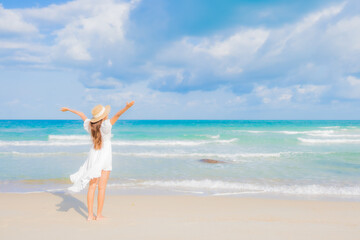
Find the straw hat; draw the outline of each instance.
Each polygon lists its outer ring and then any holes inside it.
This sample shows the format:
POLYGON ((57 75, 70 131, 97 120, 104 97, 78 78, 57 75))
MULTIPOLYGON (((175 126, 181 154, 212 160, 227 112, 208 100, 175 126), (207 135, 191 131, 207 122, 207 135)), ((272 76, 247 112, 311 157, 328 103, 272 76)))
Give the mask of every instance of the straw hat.
POLYGON ((105 107, 100 104, 93 108, 91 112, 93 116, 93 118, 89 121, 93 123, 99 121, 105 117, 109 114, 111 108, 110 105, 105 106, 105 107))

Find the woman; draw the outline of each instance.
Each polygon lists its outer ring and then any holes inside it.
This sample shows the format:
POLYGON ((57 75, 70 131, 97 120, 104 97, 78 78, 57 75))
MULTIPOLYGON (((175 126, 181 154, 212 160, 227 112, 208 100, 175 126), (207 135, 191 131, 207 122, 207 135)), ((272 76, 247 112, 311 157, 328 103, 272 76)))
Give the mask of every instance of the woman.
POLYGON ((68 188, 70 191, 77 192, 81 191, 89 182, 88 194, 87 192, 88 215, 88 220, 99 220, 105 218, 102 214, 102 211, 104 202, 106 185, 112 166, 111 132, 112 127, 123 113, 129 109, 134 103, 134 101, 126 104, 124 108, 118 112, 110 119, 107 118, 110 111, 110 106, 103 107, 102 105, 95 106, 92 110, 93 119, 89 119, 81 112, 64 107, 60 110, 64 112, 69 111, 78 115, 79 115, 84 122, 84 127, 87 132, 91 134, 92 140, 92 146, 86 160, 76 173, 70 175, 70 179, 73 184, 72 186, 68 188), (93 214, 93 205, 95 192, 97 183, 98 185, 98 205, 96 218, 93 214))

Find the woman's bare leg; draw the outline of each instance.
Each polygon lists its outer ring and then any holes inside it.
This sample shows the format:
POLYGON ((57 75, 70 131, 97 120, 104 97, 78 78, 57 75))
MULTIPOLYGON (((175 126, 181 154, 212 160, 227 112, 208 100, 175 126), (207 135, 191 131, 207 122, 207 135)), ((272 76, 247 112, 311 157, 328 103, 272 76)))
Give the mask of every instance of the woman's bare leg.
POLYGON ((88 220, 93 220, 96 218, 93 215, 93 205, 95 192, 96 188, 96 184, 98 183, 99 179, 100 178, 92 178, 89 183, 89 187, 87 195, 88 213, 88 220))
POLYGON ((108 178, 109 178, 110 171, 106 171, 102 170, 101 176, 99 180, 98 189, 98 202, 97 215, 96 220, 98 220, 104 218, 104 216, 102 216, 102 211, 104 203, 106 186, 108 178))

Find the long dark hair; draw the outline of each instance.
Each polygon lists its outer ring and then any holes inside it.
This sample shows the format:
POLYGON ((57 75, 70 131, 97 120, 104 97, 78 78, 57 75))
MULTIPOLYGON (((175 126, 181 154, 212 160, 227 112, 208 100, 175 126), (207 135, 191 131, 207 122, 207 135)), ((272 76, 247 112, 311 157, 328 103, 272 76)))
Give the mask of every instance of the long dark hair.
POLYGON ((90 125, 92 140, 94 145, 94 149, 97 150, 101 149, 102 145, 102 138, 100 130, 101 125, 103 121, 103 119, 93 123, 91 121, 90 125))

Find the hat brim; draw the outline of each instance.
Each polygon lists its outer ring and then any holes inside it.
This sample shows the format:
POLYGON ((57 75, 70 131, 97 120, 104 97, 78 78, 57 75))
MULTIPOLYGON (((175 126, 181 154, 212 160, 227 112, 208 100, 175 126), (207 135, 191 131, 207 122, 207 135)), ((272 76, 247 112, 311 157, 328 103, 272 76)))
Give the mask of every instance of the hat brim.
POLYGON ((110 105, 106 105, 108 106, 105 106, 105 109, 104 113, 100 116, 96 118, 93 118, 89 121, 93 123, 94 123, 99 121, 108 115, 111 109, 110 105))

